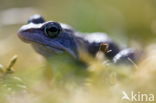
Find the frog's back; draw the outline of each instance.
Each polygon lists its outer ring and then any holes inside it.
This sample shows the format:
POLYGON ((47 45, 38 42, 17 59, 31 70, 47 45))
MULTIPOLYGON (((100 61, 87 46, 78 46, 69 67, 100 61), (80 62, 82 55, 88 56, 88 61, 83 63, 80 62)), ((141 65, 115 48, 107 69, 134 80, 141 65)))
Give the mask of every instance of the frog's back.
POLYGON ((101 44, 107 44, 108 46, 108 50, 109 52, 105 54, 108 59, 113 59, 113 58, 120 50, 119 46, 114 42, 112 40, 109 36, 108 38, 108 35, 104 33, 99 32, 95 32, 95 33, 84 34, 84 38, 86 42, 87 41, 89 45, 88 50, 92 55, 97 55, 95 54, 99 51, 101 44))

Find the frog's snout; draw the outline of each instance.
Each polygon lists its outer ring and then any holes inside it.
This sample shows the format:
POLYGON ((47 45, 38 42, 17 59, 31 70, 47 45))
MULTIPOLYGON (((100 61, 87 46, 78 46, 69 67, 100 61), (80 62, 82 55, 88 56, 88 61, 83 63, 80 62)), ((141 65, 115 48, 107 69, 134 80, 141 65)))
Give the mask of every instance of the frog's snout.
POLYGON ((28 40, 26 39, 30 37, 28 36, 33 33, 33 29, 36 29, 34 27, 38 28, 35 26, 33 26, 35 25, 31 23, 26 25, 25 25, 20 28, 17 33, 18 36, 22 41, 27 42, 28 40))
POLYGON ((25 38, 23 31, 20 29, 19 30, 17 33, 17 35, 22 41, 27 42, 28 42, 25 38))

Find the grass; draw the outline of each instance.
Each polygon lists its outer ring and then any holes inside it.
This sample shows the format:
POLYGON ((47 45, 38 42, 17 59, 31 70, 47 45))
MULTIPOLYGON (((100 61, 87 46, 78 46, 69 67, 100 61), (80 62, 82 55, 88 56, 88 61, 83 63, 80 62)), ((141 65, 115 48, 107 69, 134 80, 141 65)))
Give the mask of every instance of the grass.
MULTIPOLYGON (((155 41, 156 27, 156 23, 155 19, 156 15, 156 4, 154 0, 78 0, 62 0, 61 3, 57 0, 45 0, 47 1, 40 0, 32 2, 32 0, 23 1, 19 0, 12 0, 8 2, 8 0, 2 0, 3 2, 0 7, 1 12, 0 25, 0 97, 0 103, 130 103, 133 101, 121 100, 123 90, 128 94, 132 91, 139 93, 153 94, 156 96, 156 57, 156 46, 155 41), (126 66, 108 65, 106 59, 98 57, 97 59, 87 56, 82 53, 82 59, 87 65, 87 66, 77 61, 75 61, 67 55, 54 56, 50 61, 46 61, 31 48, 26 44, 20 41, 16 34, 21 25, 25 24, 27 20, 23 20, 23 24, 18 24, 18 21, 13 21, 18 25, 8 24, 13 19, 17 20, 16 15, 12 14, 12 18, 6 20, 2 20, 9 17, 2 14, 7 10, 11 10, 11 8, 28 8, 30 7, 36 10, 36 9, 47 19, 45 20, 59 21, 66 23, 74 27, 77 31, 86 32, 104 32, 108 33, 110 37, 123 47, 127 46, 132 47, 141 48, 145 53, 143 58, 134 66, 126 66), (18 61, 15 57, 11 60, 12 56, 16 54, 18 55, 18 61)), ((24 15, 27 19, 30 15, 24 12, 24 15)), ((140 103, 148 103, 144 101, 140 103)))
MULTIPOLYGON (((156 60, 156 56, 153 55, 156 51, 152 50, 150 48, 146 50, 147 57, 146 55, 137 65, 137 67, 133 66, 124 66, 108 65, 99 59, 94 59, 82 54, 83 59, 89 66, 82 66, 82 64, 72 60, 68 55, 55 56, 48 62, 44 66, 36 67, 25 69, 18 69, 13 73, 8 72, 0 77, 0 84, 1 82, 0 88, 1 92, 0 97, 0 102, 3 103, 62 103, 103 103, 107 102, 112 103, 129 103, 132 101, 121 100, 122 95, 122 91, 126 91, 129 94, 132 90, 136 93, 140 92, 141 93, 153 94, 156 95, 155 81, 156 79, 156 65, 154 61, 156 60)), ((14 57, 11 62, 15 61, 14 57)), ((141 103, 146 103, 145 101, 141 103)))

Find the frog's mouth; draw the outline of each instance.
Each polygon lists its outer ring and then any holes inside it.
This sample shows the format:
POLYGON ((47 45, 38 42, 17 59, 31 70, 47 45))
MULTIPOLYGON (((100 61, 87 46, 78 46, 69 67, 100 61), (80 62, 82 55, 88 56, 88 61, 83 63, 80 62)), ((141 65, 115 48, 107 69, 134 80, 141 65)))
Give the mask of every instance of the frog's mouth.
MULTIPOLYGON (((59 54, 60 53, 66 52, 70 54, 75 58, 77 58, 77 56, 73 51, 69 49, 64 47, 64 46, 56 44, 59 46, 51 45, 53 46, 49 45, 48 45, 41 43, 32 42, 31 44, 33 45, 33 44, 37 45, 35 44, 42 46, 43 48, 47 48, 45 49, 59 54)), ((36 46, 35 48, 37 48, 36 46)), ((42 48, 42 50, 43 50, 43 49, 42 48)), ((47 52, 47 51, 46 50, 46 52, 47 52)))
POLYGON ((32 38, 27 36, 23 36, 26 35, 30 34, 27 32, 23 32, 19 31, 18 33, 18 37, 23 41, 27 43, 29 43, 33 45, 35 44, 35 46, 32 46, 36 49, 37 47, 38 50, 37 51, 39 52, 43 50, 43 48, 46 48, 47 50, 53 52, 57 53, 66 52, 70 54, 75 58, 77 58, 78 57, 76 53, 72 50, 68 48, 65 47, 59 43, 55 42, 54 42, 50 44, 47 43, 47 45, 44 41, 44 43, 38 40, 34 40, 36 41, 32 40, 32 38), (39 50, 39 48, 40 48, 42 50, 39 50), (41 48, 39 47, 43 47, 41 48))

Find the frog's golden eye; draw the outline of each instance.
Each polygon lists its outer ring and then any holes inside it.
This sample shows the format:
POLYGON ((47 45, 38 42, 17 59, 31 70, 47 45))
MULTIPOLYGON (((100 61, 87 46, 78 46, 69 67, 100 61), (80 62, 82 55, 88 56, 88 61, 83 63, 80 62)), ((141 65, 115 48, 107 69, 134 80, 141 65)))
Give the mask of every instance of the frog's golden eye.
POLYGON ((44 25, 44 32, 48 37, 53 38, 57 37, 61 31, 62 29, 59 23, 54 22, 50 22, 44 25))

